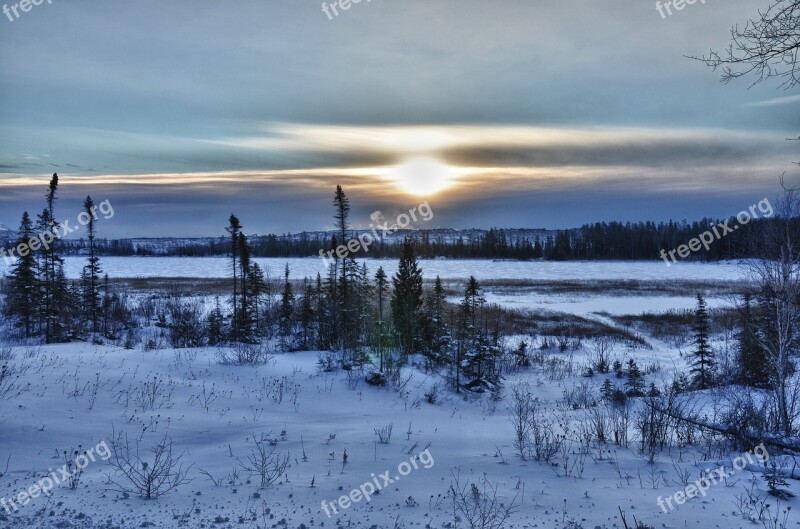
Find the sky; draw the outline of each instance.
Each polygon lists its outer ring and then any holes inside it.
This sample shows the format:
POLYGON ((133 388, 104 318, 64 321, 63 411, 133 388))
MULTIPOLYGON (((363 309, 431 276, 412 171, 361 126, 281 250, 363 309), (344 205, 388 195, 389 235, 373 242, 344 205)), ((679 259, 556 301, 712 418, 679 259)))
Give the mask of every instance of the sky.
POLYGON ((368 227, 376 210, 389 219, 426 201, 435 217, 417 227, 487 228, 492 227, 565 228, 602 220, 632 221, 728 217, 764 198, 777 196, 779 175, 797 176, 798 145, 785 139, 800 134, 800 90, 783 90, 768 82, 751 87, 747 79, 725 85, 706 65, 686 58, 727 46, 731 25, 745 23, 765 0, 706 0, 662 18, 651 0, 364 0, 326 15, 319 0, 195 0, 108 2, 81 0, 46 0, 24 12, 7 0, 8 14, 0 16, 0 223, 16 229, 23 210, 39 213, 51 173, 60 174, 59 218, 77 218, 84 196, 113 204, 114 217, 100 225, 100 237, 191 237, 223 234, 229 214, 236 213, 248 233, 290 233, 331 228, 334 187, 340 183, 351 200, 353 227, 368 227))

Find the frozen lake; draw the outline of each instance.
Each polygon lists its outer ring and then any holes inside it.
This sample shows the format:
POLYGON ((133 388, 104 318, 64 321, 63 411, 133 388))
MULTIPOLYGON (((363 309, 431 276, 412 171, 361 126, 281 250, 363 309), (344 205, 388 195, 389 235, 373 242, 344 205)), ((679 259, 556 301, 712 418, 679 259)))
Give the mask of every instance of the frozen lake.
MULTIPOLYGON (((667 267, 663 261, 574 261, 570 262, 459 260, 437 260, 421 260, 421 267, 427 280, 439 275, 443 279, 461 279, 473 275, 479 280, 517 279, 532 280, 588 280, 597 279, 620 280, 736 280, 742 278, 741 266, 734 262, 708 264, 700 263, 680 263, 667 267)), ((230 275, 230 260, 222 257, 192 258, 172 257, 102 257, 101 264, 104 272, 112 278, 157 277, 224 278, 230 275)), ((284 266, 288 262, 293 278, 314 277, 319 273, 325 276, 326 267, 320 258, 261 258, 255 260, 273 277, 282 277, 284 266)), ((86 261, 84 257, 66 257, 66 272, 69 278, 78 278, 86 261)), ((390 275, 396 271, 397 260, 385 260, 365 259, 370 272, 374 273, 380 265, 390 275)), ((0 259, 0 273, 8 266, 0 259)))

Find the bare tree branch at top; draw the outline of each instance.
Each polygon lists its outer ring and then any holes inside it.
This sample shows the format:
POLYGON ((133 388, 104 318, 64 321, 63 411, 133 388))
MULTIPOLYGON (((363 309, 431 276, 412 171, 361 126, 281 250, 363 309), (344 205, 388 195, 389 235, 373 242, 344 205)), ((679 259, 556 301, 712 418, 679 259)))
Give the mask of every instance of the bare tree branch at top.
POLYGON ((781 88, 789 89, 800 84, 800 71, 798 67, 798 54, 800 50, 800 0, 774 0, 766 10, 759 10, 757 18, 749 20, 744 27, 734 26, 731 30, 731 41, 726 50, 720 52, 711 50, 707 56, 690 58, 703 61, 706 65, 722 72, 721 80, 726 83, 744 76, 756 77, 751 86, 772 78, 779 80, 781 88))

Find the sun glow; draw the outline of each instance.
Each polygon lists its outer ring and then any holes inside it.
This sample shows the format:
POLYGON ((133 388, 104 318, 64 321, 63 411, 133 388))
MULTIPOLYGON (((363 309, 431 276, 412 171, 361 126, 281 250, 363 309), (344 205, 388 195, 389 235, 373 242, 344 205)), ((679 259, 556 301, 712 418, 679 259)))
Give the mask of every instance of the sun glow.
POLYGON ((432 157, 414 157, 399 165, 390 169, 389 175, 399 187, 409 194, 419 196, 427 196, 435 194, 449 187, 453 169, 449 166, 432 157))

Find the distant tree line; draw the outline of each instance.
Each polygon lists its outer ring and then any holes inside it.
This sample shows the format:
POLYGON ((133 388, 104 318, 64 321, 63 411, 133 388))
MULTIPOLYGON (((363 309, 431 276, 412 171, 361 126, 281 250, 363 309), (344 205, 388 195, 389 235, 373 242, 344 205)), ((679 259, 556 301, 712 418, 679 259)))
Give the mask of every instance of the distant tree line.
MULTIPOLYGON (((363 257, 386 258, 399 258, 402 254, 402 240, 406 238, 414 242, 416 255, 421 258, 504 259, 532 260, 541 259, 554 261, 571 260, 644 260, 659 259, 660 250, 670 251, 682 245, 718 224, 720 220, 706 218, 693 222, 601 222, 583 225, 579 228, 556 231, 549 235, 540 237, 519 236, 517 230, 494 228, 469 236, 455 230, 451 236, 444 236, 440 231, 420 230, 403 232, 399 239, 377 240, 363 257)), ((172 240, 161 248, 152 245, 138 245, 129 239, 110 240, 97 238, 93 243, 98 256, 171 256, 192 257, 229 256, 231 251, 229 241, 224 237, 205 239, 172 240)), ((317 257, 320 250, 334 248, 335 233, 302 233, 294 235, 245 236, 252 257, 317 257)), ((698 261, 713 261, 755 257, 758 250, 748 243, 752 238, 748 235, 754 230, 763 230, 777 222, 774 218, 753 219, 749 224, 711 244, 709 249, 693 252, 688 259, 698 261)), ((83 255, 88 253, 88 240, 61 240, 62 254, 67 255, 83 255)), ((793 221, 800 225, 800 218, 793 221)))

